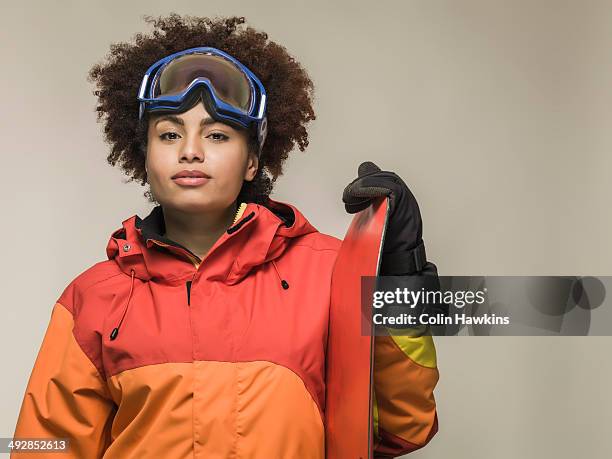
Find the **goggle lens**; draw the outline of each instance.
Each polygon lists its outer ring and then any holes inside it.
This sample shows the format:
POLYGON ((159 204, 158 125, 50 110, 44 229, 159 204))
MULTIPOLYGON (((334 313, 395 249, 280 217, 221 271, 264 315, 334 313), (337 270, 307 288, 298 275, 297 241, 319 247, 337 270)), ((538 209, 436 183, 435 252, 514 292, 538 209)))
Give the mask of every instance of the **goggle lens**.
POLYGON ((155 83, 152 93, 153 98, 179 94, 189 87, 196 78, 207 78, 213 86, 216 96, 224 102, 248 114, 252 104, 251 89, 247 76, 231 62, 223 57, 210 54, 196 53, 180 56, 169 63, 162 71, 155 83))

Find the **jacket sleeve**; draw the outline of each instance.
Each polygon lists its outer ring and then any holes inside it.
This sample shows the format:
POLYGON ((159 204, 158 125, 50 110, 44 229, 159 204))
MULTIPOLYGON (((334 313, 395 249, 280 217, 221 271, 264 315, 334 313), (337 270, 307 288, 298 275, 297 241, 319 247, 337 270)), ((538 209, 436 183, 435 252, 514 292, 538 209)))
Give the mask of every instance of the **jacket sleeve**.
MULTIPOLYGON (((65 438, 69 440, 68 453, 44 453, 45 458, 101 458, 110 441, 110 428, 114 414, 115 406, 105 382, 97 369, 81 348, 73 333, 74 321, 72 312, 58 302, 54 305, 48 326, 26 388, 13 439, 37 439, 48 438, 52 439, 65 438)), ((10 458, 41 458, 40 452, 27 453, 23 452, 13 452, 10 458)))
POLYGON ((390 458, 407 454, 426 445, 437 432, 438 424, 435 398, 433 392, 439 378, 434 343, 431 335, 415 336, 375 336, 374 365, 374 427, 375 439, 374 458, 390 458))
MULTIPOLYGON (((391 458, 407 454, 425 446, 438 431, 438 421, 435 398, 433 392, 439 378, 435 345, 428 327, 422 325, 419 336, 416 332, 410 336, 400 330, 386 329, 387 335, 374 337, 374 392, 373 396, 374 438, 374 458, 391 458)), ((431 270, 436 271, 435 265, 431 264, 431 270)))

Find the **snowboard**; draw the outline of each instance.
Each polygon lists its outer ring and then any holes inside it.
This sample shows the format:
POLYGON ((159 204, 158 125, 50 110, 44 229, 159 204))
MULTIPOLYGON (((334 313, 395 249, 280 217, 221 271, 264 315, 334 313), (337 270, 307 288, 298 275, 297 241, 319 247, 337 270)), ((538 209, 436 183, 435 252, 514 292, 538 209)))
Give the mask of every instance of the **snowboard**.
POLYGON ((374 340, 372 326, 372 301, 367 301, 362 305, 361 276, 379 276, 385 230, 387 225, 389 204, 387 197, 377 199, 367 208, 355 215, 342 242, 332 274, 330 311, 326 361, 325 438, 327 459, 372 459, 374 445, 373 416, 373 358, 374 340))

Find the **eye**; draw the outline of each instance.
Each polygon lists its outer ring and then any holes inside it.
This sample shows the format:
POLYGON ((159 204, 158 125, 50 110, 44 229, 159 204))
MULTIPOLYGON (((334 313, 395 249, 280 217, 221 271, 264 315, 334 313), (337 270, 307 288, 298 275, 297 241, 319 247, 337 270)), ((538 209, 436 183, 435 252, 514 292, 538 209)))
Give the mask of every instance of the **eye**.
POLYGON ((176 138, 170 138, 170 139, 165 136, 173 135, 177 136, 179 135, 175 132, 167 132, 162 134, 158 137, 163 140, 176 140, 176 138))
POLYGON ((210 137, 215 141, 220 142, 221 142, 226 140, 230 138, 224 134, 216 132, 215 132, 208 135, 207 138, 210 137), (216 139, 215 137, 216 135, 216 139))

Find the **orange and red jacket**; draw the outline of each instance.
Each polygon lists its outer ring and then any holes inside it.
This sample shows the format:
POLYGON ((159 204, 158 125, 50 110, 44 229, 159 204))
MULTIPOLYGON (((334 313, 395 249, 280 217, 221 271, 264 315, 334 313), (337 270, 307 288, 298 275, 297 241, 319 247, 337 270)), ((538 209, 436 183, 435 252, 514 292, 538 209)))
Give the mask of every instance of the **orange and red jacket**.
MULTIPOLYGON (((325 361, 332 272, 341 241, 317 231, 293 205, 270 200, 266 206, 250 203, 241 205, 232 226, 216 241, 204 260, 164 236, 163 210, 159 205, 144 220, 134 215, 112 234, 107 246, 107 259, 94 265, 75 278, 58 298, 28 383, 16 427, 14 438, 70 438, 70 453, 48 454, 44 457, 109 458, 281 458, 320 459, 325 457, 324 409, 325 405, 325 361), (110 336, 119 327, 114 340, 110 336)), ((376 457, 398 456, 424 446, 437 431, 437 414, 433 391, 438 379, 435 348, 431 336, 414 337, 376 336, 374 370, 376 457)), ((21 452, 11 457, 27 457, 21 452)))

